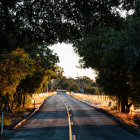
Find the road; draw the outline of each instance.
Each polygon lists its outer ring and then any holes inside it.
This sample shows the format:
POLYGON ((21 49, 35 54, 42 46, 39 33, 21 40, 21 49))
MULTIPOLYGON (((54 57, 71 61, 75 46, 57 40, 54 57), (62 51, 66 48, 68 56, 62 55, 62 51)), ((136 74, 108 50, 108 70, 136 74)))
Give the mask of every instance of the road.
POLYGON ((102 113, 97 111, 92 107, 81 102, 75 99, 68 95, 53 95, 46 100, 44 104, 40 109, 38 112, 37 112, 22 125, 16 130, 14 134, 13 134, 6 139, 11 140, 68 140, 69 138, 69 131, 67 115, 67 111, 65 106, 60 98, 60 96, 70 109, 72 126, 72 133, 76 136, 76 140, 140 140, 140 137, 134 135, 122 128, 114 121, 102 113))

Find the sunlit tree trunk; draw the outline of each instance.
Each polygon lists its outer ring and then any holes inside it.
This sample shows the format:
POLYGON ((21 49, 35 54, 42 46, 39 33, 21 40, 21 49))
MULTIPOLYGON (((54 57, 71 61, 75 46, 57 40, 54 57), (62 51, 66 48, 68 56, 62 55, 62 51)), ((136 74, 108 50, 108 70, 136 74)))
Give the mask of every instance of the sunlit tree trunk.
POLYGON ((120 111, 121 109, 121 100, 119 96, 117 98, 117 110, 120 111))
POLYGON ((23 108, 24 108, 26 97, 25 93, 24 95, 23 93, 23 108))
POLYGON ((132 106, 132 102, 126 106, 126 113, 129 113, 130 111, 130 107, 132 106))

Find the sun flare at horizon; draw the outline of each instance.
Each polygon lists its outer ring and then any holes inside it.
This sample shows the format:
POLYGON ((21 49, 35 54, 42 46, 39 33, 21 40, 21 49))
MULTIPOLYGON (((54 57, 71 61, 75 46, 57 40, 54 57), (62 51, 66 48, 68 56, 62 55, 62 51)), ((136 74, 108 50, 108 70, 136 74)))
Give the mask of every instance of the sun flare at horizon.
POLYGON ((60 63, 59 61, 58 66, 62 67, 64 70, 64 76, 69 77, 75 78, 81 76, 85 76, 90 77, 90 78, 95 80, 96 75, 94 70, 90 69, 92 68, 84 69, 79 68, 76 66, 79 66, 79 61, 80 57, 75 53, 73 48, 72 45, 72 44, 59 43, 54 45, 53 45, 49 47, 49 48, 54 51, 53 52, 57 54, 59 57, 60 63))

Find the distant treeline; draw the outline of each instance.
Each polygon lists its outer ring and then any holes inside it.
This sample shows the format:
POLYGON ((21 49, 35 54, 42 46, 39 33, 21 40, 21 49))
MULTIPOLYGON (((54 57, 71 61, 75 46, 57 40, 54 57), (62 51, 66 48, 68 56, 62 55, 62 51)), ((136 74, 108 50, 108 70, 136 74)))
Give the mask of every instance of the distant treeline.
POLYGON ((82 77, 77 77, 76 79, 72 78, 67 78, 65 77, 59 78, 55 80, 54 79, 53 85, 53 89, 55 90, 59 89, 63 89, 68 91, 77 93, 79 92, 89 94, 99 94, 99 90, 97 86, 97 85, 94 80, 90 79, 89 77, 83 76, 84 77, 80 76, 82 77))

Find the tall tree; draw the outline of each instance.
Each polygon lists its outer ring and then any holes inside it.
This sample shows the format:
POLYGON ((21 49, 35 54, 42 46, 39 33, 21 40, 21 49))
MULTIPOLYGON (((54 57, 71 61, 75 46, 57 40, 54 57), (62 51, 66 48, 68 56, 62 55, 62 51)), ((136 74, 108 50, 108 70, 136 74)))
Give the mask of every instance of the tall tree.
POLYGON ((34 61, 35 62, 34 69, 35 69, 32 75, 28 75, 26 78, 21 81, 17 88, 16 93, 16 94, 20 94, 26 96, 24 95, 29 94, 31 95, 36 92, 40 92, 43 87, 43 86, 45 83, 53 78, 57 77, 57 68, 56 64, 59 60, 58 56, 51 51, 47 46, 48 45, 44 44, 41 46, 32 47, 32 50, 30 50, 30 56, 34 61))
POLYGON ((10 108, 9 103, 10 105, 12 98, 13 100, 13 96, 16 92, 16 90, 21 81, 22 80, 26 78, 26 76, 32 74, 34 70, 34 62, 33 60, 29 58, 29 54, 27 53, 22 49, 15 49, 17 50, 10 52, 12 53, 7 54, 3 54, 0 58, 1 59, 0 64, 0 94, 1 104, 0 108, 2 109, 4 104, 4 109, 7 110, 7 109, 10 110, 10 108))
POLYGON ((99 29, 88 35, 84 38, 80 40, 75 43, 75 49, 83 59, 82 59, 81 63, 82 62, 84 67, 90 67, 98 71, 98 76, 97 80, 98 84, 102 87, 107 94, 109 94, 114 95, 118 97, 121 104, 121 111, 124 112, 129 112, 129 109, 132 104, 136 101, 136 97, 140 102, 138 95, 139 87, 138 83, 139 83, 136 77, 139 76, 138 72, 140 68, 139 67, 139 35, 137 34, 139 28, 139 18, 135 14, 131 16, 125 21, 124 19, 124 27, 122 23, 122 25, 120 30, 112 29, 110 29, 106 27, 102 27, 99 29), (133 38, 136 34, 138 35, 137 38, 133 38), (133 19, 138 19, 134 21, 133 19), (136 93, 137 90, 137 95, 136 93))

